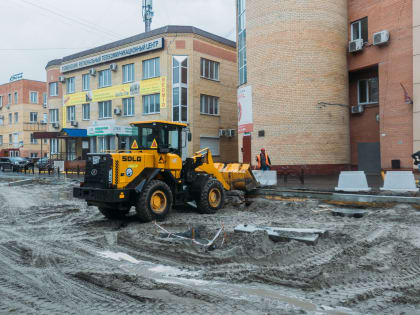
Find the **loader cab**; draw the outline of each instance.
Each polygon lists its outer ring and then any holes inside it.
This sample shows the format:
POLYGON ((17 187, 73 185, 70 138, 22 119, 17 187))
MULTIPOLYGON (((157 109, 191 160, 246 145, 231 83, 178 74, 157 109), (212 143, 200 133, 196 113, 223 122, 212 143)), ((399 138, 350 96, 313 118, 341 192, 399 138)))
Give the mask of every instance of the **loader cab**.
MULTIPOLYGON (((186 130, 187 126, 186 124, 162 121, 148 121, 146 122, 138 122, 132 123, 133 127, 137 128, 138 135, 137 140, 138 150, 157 150, 160 154, 173 153, 182 156, 182 150, 185 146, 183 134, 186 130)), ((136 150, 135 146, 131 149, 136 150)))

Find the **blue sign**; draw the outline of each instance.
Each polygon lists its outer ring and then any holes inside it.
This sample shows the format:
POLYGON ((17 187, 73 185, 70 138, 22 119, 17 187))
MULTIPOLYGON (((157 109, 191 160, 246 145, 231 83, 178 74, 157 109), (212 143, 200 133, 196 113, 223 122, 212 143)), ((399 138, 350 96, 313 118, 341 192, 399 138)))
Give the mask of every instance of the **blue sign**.
POLYGON ((15 74, 10 77, 10 82, 12 82, 23 79, 23 73, 17 73, 19 74, 15 74))

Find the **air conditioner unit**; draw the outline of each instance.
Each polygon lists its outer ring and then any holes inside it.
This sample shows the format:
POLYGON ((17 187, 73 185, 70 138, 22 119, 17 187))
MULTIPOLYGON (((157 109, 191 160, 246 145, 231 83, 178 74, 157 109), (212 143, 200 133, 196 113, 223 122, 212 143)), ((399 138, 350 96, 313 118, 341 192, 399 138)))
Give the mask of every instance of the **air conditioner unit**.
POLYGON ((389 42, 390 36, 389 31, 385 30, 384 30, 380 32, 378 32, 373 34, 373 45, 377 45, 376 46, 385 44, 389 42))
POLYGON ((0 111, 3 107, 3 105, 0 105, 0 111))
POLYGON ((225 129, 219 129, 219 135, 220 137, 225 136, 226 136, 227 132, 227 130, 225 129))
POLYGON ((350 41, 349 44, 349 52, 352 53, 357 52, 363 50, 363 43, 364 45, 363 39, 356 39, 358 40, 350 41))
POLYGON ((351 109, 351 113, 354 114, 358 114, 364 112, 364 107, 361 105, 357 105, 359 106, 352 106, 351 109))
POLYGON ((59 129, 59 123, 58 122, 54 122, 53 124, 52 122, 52 127, 56 129, 59 129))
POLYGON ((76 121, 71 121, 71 126, 76 127, 78 127, 78 122, 76 121))
POLYGON ((111 65, 110 63, 110 70, 113 71, 117 71, 117 64, 116 63, 112 63, 111 65))
POLYGON ((230 137, 234 137, 235 135, 236 130, 234 129, 228 129, 227 132, 227 136, 230 137))
POLYGON ((89 70, 89 74, 92 76, 96 76, 96 69, 92 68, 89 70))
POLYGON ((59 82, 64 83, 65 83, 65 77, 63 76, 59 76, 59 82))
POLYGON ((121 115, 122 112, 120 108, 114 108, 114 114, 117 115, 121 115))
POLYGON ((6 107, 6 109, 10 109, 10 104, 7 104, 6 107))
POLYGON ((47 108, 47 104, 45 102, 43 105, 43 108, 47 108))
POLYGON ((47 122, 46 120, 42 120, 41 119, 40 124, 44 125, 48 123, 47 122))

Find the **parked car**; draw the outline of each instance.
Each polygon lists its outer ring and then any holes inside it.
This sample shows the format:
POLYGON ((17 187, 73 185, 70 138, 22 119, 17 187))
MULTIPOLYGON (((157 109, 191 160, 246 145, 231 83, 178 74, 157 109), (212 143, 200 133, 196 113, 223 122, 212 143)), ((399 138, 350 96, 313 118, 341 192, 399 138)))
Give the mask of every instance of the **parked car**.
POLYGON ((36 167, 41 170, 48 170, 49 168, 53 168, 53 162, 47 157, 42 157, 44 158, 40 158, 35 164, 36 167))
POLYGON ((29 162, 25 159, 21 157, 0 157, 0 168, 3 172, 4 171, 7 169, 14 171, 17 171, 25 167, 28 163, 29 162))

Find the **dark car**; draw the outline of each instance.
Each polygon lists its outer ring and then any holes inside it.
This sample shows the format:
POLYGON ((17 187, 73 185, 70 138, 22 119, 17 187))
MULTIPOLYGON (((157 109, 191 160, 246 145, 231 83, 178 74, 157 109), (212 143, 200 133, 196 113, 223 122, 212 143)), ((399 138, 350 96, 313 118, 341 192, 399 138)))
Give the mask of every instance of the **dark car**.
POLYGON ((4 171, 7 169, 14 171, 16 171, 24 168, 28 163, 29 162, 25 159, 20 157, 0 157, 0 168, 3 172, 4 171))
POLYGON ((49 158, 45 157, 41 158, 35 163, 35 165, 36 167, 41 170, 47 170, 53 168, 53 163, 49 158))

